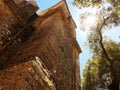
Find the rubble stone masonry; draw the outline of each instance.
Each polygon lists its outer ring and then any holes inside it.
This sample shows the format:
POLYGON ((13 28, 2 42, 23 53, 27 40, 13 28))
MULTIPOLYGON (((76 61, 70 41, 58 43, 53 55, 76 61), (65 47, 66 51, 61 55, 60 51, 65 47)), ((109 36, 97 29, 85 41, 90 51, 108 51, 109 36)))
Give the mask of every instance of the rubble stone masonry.
POLYGON ((38 7, 34 0, 1 0, 0 3, 0 90, 80 90, 80 80, 79 59, 79 55, 81 52, 81 50, 76 40, 76 32, 75 30, 76 26, 71 16, 66 3, 65 0, 60 1, 59 3, 52 7, 48 9, 37 14, 35 13, 38 9, 38 7))

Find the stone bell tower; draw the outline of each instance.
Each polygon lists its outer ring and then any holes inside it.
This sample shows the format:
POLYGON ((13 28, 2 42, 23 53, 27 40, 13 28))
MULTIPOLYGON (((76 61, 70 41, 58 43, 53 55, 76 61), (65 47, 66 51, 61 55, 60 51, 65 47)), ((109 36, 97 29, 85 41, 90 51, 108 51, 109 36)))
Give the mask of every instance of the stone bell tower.
POLYGON ((76 26, 69 11, 65 0, 63 0, 58 3, 52 7, 48 9, 37 14, 38 7, 34 0, 1 0, 0 3, 0 58, 0 90, 80 90, 80 80, 79 59, 79 55, 81 52, 81 50, 76 40, 76 32, 75 30, 76 26))

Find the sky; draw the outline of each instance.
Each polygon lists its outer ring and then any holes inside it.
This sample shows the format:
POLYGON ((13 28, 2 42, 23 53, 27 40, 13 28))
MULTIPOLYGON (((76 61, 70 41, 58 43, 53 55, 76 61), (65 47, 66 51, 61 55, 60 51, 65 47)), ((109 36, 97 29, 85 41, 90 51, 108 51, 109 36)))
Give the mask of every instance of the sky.
MULTIPOLYGON (((85 43, 87 40, 87 36, 89 32, 90 31, 84 31, 80 30, 79 16, 83 11, 84 10, 79 10, 79 9, 73 6, 72 5, 72 1, 74 0, 66 0, 69 8, 69 10, 77 26, 76 31, 76 38, 82 50, 82 54, 81 52, 79 60, 80 61, 80 65, 81 77, 82 75, 83 69, 85 65, 88 60, 92 55, 90 52, 90 51, 89 47, 85 45, 85 43)), ((40 1, 42 0, 36 0, 37 3, 40 8, 37 12, 39 12, 51 7, 52 6, 59 2, 61 0, 46 0, 40 1)), ((117 41, 117 42, 119 41, 120 43, 120 37, 119 39, 120 35, 120 27, 116 27, 118 28, 114 28, 114 30, 108 31, 104 33, 108 35, 107 36, 113 40, 117 41)))

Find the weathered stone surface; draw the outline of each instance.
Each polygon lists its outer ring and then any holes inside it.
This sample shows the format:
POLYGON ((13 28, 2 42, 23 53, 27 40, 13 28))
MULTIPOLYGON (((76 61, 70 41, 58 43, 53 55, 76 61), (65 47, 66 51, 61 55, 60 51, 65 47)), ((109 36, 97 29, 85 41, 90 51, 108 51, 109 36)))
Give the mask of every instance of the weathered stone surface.
POLYGON ((30 24, 37 16, 38 15, 34 12, 36 12, 38 8, 35 4, 34 2, 35 2, 34 0, 30 2, 31 1, 27 2, 26 0, 1 0, 0 3, 0 55, 1 53, 0 62, 0 68, 5 61, 6 63, 7 58, 10 58, 8 57, 12 55, 9 53, 11 50, 12 49, 18 45, 21 41, 25 41, 30 35, 33 30, 32 26, 30 26, 30 24), (24 33, 20 33, 22 32, 24 31, 24 33), (5 52, 4 54, 3 49, 5 52), (6 50, 4 50, 5 48, 6 50), (7 46, 7 49, 6 48, 7 46))
MULTIPOLYGON (((35 14, 32 14, 32 15, 31 19, 26 22, 26 18, 24 21, 24 18, 20 17, 26 24, 22 23, 19 24, 23 25, 23 29, 22 33, 19 33, 17 38, 16 40, 16 36, 14 41, 19 40, 20 38, 20 42, 16 42, 16 44, 13 44, 14 42, 7 46, 1 54, 0 61, 0 70, 1 68, 0 75, 0 87, 4 90, 22 90, 20 89, 27 90, 80 90, 80 79, 79 60, 78 62, 79 55, 81 51, 79 46, 76 40, 76 34, 75 30, 76 26, 70 14, 65 1, 61 1, 56 5, 46 10, 39 13, 37 19, 35 14), (35 60, 35 56, 36 58, 38 60, 35 60), (29 81, 26 81, 26 77, 27 79, 29 81)), ((21 2, 17 2, 17 0, 14 0, 16 4, 16 5, 20 6, 21 4, 26 6, 23 2, 26 0, 21 0, 21 2)), ((6 10, 10 10, 8 11, 12 13, 10 14, 16 16, 16 14, 11 11, 9 6, 6 10)), ((18 17, 14 17, 16 18, 15 27, 18 22, 18 17)), ((34 12, 32 11, 28 14, 29 14, 34 12)), ((15 13, 19 14, 19 11, 15 13)), ((18 30, 16 27, 14 30, 18 30)), ((3 2, 2 4, 6 6, 3 2)), ((11 17, 7 17, 8 19, 11 17)), ((4 25, 6 22, 2 24, 4 25)), ((12 29, 11 32, 13 32, 12 29)), ((4 17, 4 12, 3 15, 4 17)))
POLYGON ((56 90, 51 78, 50 79, 50 74, 46 68, 44 67, 43 66, 43 65, 39 58, 37 57, 36 56, 34 60, 31 60, 27 62, 18 64, 19 65, 15 65, 6 69, 0 71, 0 90, 56 90))
POLYGON ((0 29, 1 27, 0 32, 0 41, 1 39, 0 45, 0 49, 2 44, 3 45, 13 37, 11 36, 14 36, 17 32, 27 26, 26 25, 26 24, 29 20, 35 13, 37 11, 38 7, 32 4, 31 3, 24 0, 23 0, 4 0, 0 1, 0 29), (22 2, 21 4, 17 4, 20 2, 19 1, 23 1, 22 2))

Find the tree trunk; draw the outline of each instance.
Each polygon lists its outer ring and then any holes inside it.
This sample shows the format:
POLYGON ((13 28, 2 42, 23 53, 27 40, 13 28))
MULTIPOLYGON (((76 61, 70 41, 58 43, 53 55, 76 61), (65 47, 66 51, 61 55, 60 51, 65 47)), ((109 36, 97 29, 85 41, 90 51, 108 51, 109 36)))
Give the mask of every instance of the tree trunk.
POLYGON ((119 83, 116 82, 116 80, 113 80, 112 82, 108 87, 109 90, 119 90, 119 83))
POLYGON ((109 90, 119 90, 119 83, 117 81, 116 75, 114 71, 113 62, 109 57, 107 52, 103 44, 103 39, 101 31, 102 28, 101 28, 97 31, 99 32, 100 40, 99 42, 101 46, 101 48, 106 59, 110 64, 110 68, 113 78, 112 82, 108 87, 109 90))

